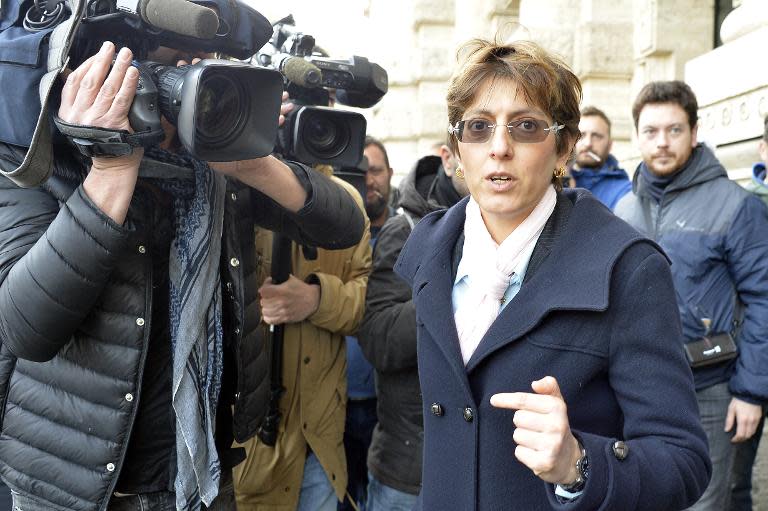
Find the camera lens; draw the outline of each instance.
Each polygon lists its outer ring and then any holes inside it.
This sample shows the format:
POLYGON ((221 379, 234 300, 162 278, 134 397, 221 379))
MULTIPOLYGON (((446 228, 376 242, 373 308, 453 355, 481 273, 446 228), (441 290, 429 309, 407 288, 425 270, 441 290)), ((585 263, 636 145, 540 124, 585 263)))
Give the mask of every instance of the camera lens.
POLYGON ((202 80, 198 97, 197 120, 197 135, 202 142, 212 147, 224 147, 241 134, 245 126, 246 112, 250 111, 248 100, 249 96, 246 94, 241 82, 226 74, 218 73, 211 73, 202 80))
POLYGON ((308 150, 320 159, 331 159, 337 157, 345 150, 349 143, 349 134, 348 127, 337 119, 319 115, 315 115, 308 119, 304 125, 300 136, 308 150))

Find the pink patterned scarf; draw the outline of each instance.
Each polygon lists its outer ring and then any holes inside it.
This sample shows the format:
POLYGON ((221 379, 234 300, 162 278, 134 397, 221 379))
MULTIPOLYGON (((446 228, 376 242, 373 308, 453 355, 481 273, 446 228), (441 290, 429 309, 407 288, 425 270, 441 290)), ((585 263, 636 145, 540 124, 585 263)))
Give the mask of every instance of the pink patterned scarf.
POLYGON ((479 205, 472 197, 467 204, 464 231, 465 236, 459 270, 468 274, 470 297, 459 305, 454 317, 457 328, 463 360, 467 363, 485 334, 500 312, 501 301, 518 266, 526 262, 556 204, 556 193, 553 187, 549 187, 540 201, 528 217, 499 245, 492 238, 484 222, 479 205))

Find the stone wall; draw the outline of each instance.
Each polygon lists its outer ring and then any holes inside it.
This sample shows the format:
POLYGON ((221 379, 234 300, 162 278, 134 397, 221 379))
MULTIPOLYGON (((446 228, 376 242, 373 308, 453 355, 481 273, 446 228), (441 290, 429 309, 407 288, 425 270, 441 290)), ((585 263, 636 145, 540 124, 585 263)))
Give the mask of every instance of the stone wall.
POLYGON ((613 123, 614 152, 630 173, 640 158, 633 142, 634 129, 630 106, 639 89, 650 80, 684 79, 690 82, 701 102, 702 134, 719 146, 717 152, 738 179, 745 176, 749 165, 757 156, 754 143, 763 128, 757 122, 768 108, 768 67, 758 65, 757 48, 766 48, 766 23, 753 9, 768 9, 768 1, 747 0, 726 19, 725 26, 742 10, 748 10, 747 22, 733 22, 725 45, 713 51, 714 31, 714 0, 481 0, 368 0, 371 26, 389 26, 388 38, 371 48, 371 58, 382 64, 390 72, 390 93, 371 112, 364 112, 369 119, 369 131, 386 142, 397 177, 405 174, 416 159, 430 151, 432 144, 445 138, 446 114, 444 100, 446 84, 454 68, 456 48, 471 37, 514 39, 532 39, 564 58, 579 76, 584 88, 584 105, 594 105, 606 111, 613 123), (722 49, 733 43, 731 51, 722 49))

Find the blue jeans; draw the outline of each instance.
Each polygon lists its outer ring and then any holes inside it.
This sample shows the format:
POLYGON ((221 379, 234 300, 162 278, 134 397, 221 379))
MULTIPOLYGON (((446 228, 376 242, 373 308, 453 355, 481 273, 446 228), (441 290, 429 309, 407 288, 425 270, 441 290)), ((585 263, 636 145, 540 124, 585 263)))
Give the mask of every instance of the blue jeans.
POLYGON ((369 473, 368 497, 366 511, 412 511, 416 503, 418 496, 397 490, 381 483, 373 475, 369 473))
MULTIPOLYGON (((354 499, 360 511, 366 511, 366 494, 369 482, 368 478, 367 459, 368 450, 371 443, 373 431, 378 421, 376 410, 377 402, 375 398, 360 400, 348 400, 344 437, 344 444, 347 463, 348 479, 347 493, 354 499)), ((346 500, 338 505, 338 511, 353 511, 351 504, 346 500)))
POLYGON ((299 500, 297 511, 336 511, 337 501, 334 490, 330 483, 326 474, 314 453, 310 453, 306 459, 299 500))
POLYGON ((721 383, 702 390, 696 393, 703 428, 708 440, 711 461, 713 468, 712 477, 708 486, 701 498, 688 511, 722 511, 727 509, 730 496, 730 480, 735 452, 735 444, 731 443, 735 427, 729 432, 724 431, 727 410, 732 398, 727 383, 721 383))
MULTIPOLYGON (((176 511, 175 493, 167 491, 156 492, 116 497, 109 500, 108 511, 176 511)), ((202 507, 209 511, 236 511, 233 483, 231 472, 223 472, 219 494, 210 507, 202 507)), ((56 511, 57 509, 41 503, 33 498, 12 491, 13 511, 56 511)))
POLYGON ((731 490, 729 511, 752 511, 752 500, 751 496, 753 467, 764 428, 765 418, 765 413, 760 422, 754 435, 745 442, 737 444, 731 480, 731 490))

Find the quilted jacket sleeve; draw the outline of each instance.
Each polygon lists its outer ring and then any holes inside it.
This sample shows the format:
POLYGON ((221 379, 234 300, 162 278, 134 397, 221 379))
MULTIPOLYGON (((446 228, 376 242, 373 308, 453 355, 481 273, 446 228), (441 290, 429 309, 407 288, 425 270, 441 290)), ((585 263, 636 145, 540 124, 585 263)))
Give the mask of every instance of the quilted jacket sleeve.
POLYGON ((756 196, 749 196, 743 203, 737 214, 725 240, 727 264, 739 297, 744 306, 743 321, 741 331, 738 339, 740 352, 734 372, 730 380, 730 389, 733 395, 752 403, 761 404, 768 402, 768 324, 768 209, 756 196))
POLYGON ((90 200, 80 186, 63 205, 42 188, 21 189, 5 178, 0 178, 0 339, 17 357, 37 361, 51 360, 95 305, 121 251, 126 249, 127 231, 103 214, 90 200))
POLYGON ((259 225, 273 231, 280 232, 300 244, 329 249, 340 249, 355 246, 362 238, 365 227, 365 218, 353 198, 348 192, 325 176, 300 164, 288 162, 289 166, 307 191, 308 198, 303 208, 296 213, 289 212, 265 195, 255 190, 252 192, 254 213, 259 225))

